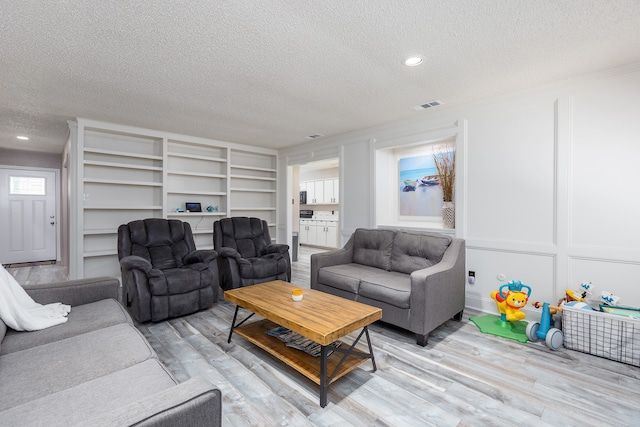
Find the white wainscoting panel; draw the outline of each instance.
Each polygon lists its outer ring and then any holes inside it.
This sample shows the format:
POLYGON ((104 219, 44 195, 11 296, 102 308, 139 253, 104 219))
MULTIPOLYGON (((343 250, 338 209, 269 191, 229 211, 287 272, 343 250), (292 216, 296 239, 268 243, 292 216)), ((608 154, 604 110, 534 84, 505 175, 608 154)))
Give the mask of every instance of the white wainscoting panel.
MULTIPOLYGON (((476 272, 476 281, 474 285, 467 284, 466 305, 490 313, 498 313, 495 302, 491 298, 490 293, 511 280, 519 280, 528 285, 532 288, 531 298, 535 300, 557 302, 555 287, 555 256, 550 254, 507 252, 502 251, 467 248, 467 270, 476 272), (498 280, 499 274, 505 274, 505 281, 498 280)), ((539 313, 528 305, 526 310, 527 316, 539 317, 539 313)))

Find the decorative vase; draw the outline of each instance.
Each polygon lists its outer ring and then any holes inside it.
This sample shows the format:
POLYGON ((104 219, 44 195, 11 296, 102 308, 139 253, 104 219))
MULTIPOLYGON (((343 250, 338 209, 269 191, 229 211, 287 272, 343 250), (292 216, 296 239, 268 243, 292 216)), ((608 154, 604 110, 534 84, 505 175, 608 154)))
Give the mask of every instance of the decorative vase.
POLYGON ((455 205, 451 202, 445 201, 443 204, 442 211, 443 227, 447 229, 451 229, 455 228, 455 205))

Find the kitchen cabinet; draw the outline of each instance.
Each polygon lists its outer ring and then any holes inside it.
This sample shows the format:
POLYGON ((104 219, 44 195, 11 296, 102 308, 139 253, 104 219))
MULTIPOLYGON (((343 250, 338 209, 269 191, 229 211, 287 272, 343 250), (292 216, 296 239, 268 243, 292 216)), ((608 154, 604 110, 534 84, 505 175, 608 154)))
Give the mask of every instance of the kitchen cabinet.
POLYGON ((307 191, 307 205, 330 204, 338 204, 338 193, 339 181, 338 177, 333 179, 311 181, 306 181, 301 183, 301 191, 307 191))
POLYGON ((326 221, 324 225, 321 226, 318 230, 318 237, 319 245, 334 248, 338 248, 337 222, 331 221, 326 221))
POLYGON ((322 181, 324 190, 323 194, 324 198, 324 204, 339 204, 339 181, 336 177, 336 179, 331 179, 322 181))
POLYGON ((310 219, 300 220, 299 237, 300 244, 325 247, 336 248, 338 247, 338 222, 334 221, 321 221, 310 219))

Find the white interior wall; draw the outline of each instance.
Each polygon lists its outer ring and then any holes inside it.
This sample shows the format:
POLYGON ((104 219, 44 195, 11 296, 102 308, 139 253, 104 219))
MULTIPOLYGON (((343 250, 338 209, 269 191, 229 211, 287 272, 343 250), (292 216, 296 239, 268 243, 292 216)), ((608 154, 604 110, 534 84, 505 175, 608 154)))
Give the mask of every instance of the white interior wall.
MULTIPOLYGON (((505 282, 496 277, 503 273, 507 280, 522 280, 533 288, 532 299, 556 302, 566 288, 576 289, 582 281, 591 281, 598 293, 607 290, 621 297, 624 304, 640 306, 637 284, 640 273, 640 224, 634 218, 640 207, 637 185, 640 181, 640 169, 635 164, 640 156, 640 123, 637 119, 637 107, 640 103, 640 63, 457 107, 441 107, 417 114, 415 118, 362 130, 282 150, 278 154, 292 164, 308 161, 320 143, 326 153, 334 147, 340 153, 341 211, 342 244, 357 227, 374 227, 386 204, 374 201, 386 199, 375 179, 388 173, 389 163, 382 158, 376 159, 376 148, 384 147, 385 141, 408 146, 425 140, 426 136, 465 122, 466 141, 458 142, 459 160, 464 159, 457 176, 464 186, 464 198, 457 202, 457 236, 465 238, 467 246, 467 269, 476 271, 476 285, 467 285, 467 306, 490 312, 497 311, 488 294, 505 282)), ((535 318, 538 314, 529 307, 527 314, 535 318)))
POLYGON ((300 182, 305 181, 328 179, 335 178, 339 177, 339 167, 324 169, 314 170, 304 170, 301 167, 299 180, 300 182))

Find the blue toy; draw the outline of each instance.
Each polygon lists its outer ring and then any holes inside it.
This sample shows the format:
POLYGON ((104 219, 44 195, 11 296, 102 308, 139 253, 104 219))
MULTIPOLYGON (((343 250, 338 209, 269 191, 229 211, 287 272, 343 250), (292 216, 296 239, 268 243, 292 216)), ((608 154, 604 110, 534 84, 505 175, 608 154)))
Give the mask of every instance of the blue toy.
POLYGON ((549 303, 532 302, 532 306, 536 308, 542 307, 541 322, 533 322, 529 323, 526 329, 526 335, 529 340, 534 342, 540 339, 544 340, 548 348, 555 351, 562 347, 564 340, 563 332, 560 329, 553 327, 552 319, 552 315, 563 308, 555 306, 550 306, 549 303))

